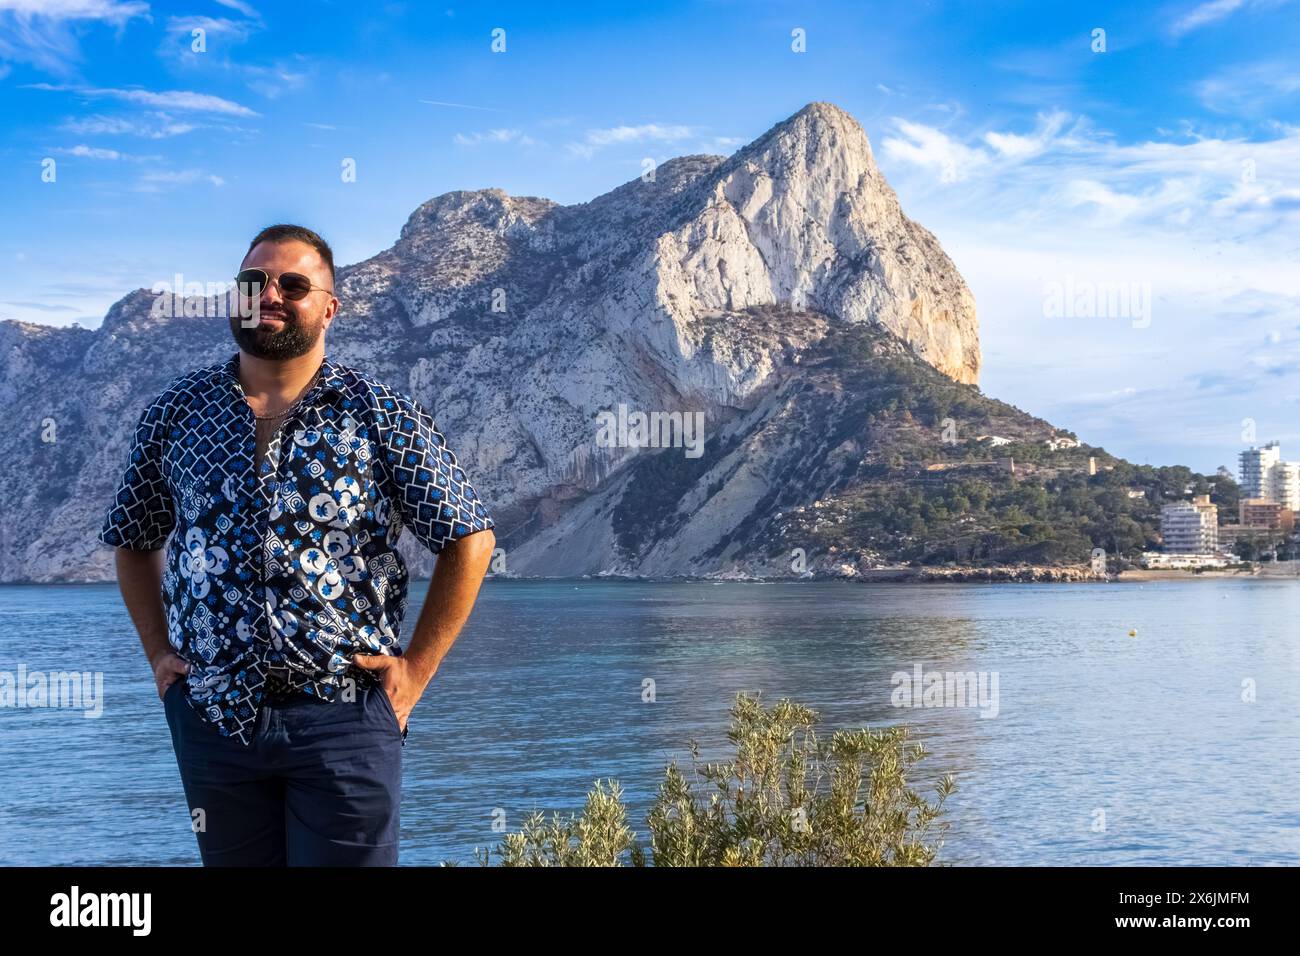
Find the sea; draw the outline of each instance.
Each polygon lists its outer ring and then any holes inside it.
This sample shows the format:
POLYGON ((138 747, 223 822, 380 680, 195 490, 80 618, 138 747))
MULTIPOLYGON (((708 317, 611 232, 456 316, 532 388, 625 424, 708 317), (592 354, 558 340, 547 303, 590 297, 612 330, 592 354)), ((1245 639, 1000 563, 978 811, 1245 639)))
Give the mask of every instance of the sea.
MULTIPOLYGON (((1283 579, 1222 579, 1080 584, 866 584, 851 582, 671 582, 594 579, 527 581, 485 580, 472 615, 412 714, 404 753, 400 863, 477 865, 476 849, 490 851, 533 812, 578 814, 596 781, 617 780, 639 841, 649 842, 645 819, 669 763, 690 770, 693 740, 703 761, 726 761, 735 751, 726 737, 737 694, 758 695, 765 706, 787 697, 818 712, 817 733, 906 724, 927 752, 909 782, 926 797, 946 773, 955 778, 937 863, 949 865, 1300 865, 1300 582, 1283 579)), ((0 706, 0 865, 196 865, 200 863, 161 701, 116 585, 0 585, 0 674, 74 671, 102 677, 102 695, 93 708, 0 706)), ((428 582, 412 582, 405 631, 416 620, 428 582)))

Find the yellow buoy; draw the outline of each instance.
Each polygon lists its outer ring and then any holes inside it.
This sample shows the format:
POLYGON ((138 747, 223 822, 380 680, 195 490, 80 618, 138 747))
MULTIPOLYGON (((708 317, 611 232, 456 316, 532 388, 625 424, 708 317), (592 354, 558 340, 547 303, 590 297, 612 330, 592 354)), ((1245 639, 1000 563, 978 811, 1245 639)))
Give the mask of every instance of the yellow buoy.
POLYGON ((1132 637, 1136 637, 1138 632, 1134 629, 1129 631, 1129 636, 1132 637))

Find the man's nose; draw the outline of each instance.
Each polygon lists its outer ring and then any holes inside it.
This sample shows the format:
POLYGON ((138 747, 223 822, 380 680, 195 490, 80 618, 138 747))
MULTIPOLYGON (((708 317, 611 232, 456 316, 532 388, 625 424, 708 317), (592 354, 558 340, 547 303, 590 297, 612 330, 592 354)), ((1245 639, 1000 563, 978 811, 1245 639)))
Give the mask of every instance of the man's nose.
POLYGON ((283 300, 276 280, 269 280, 263 288, 260 298, 260 304, 262 308, 275 307, 282 307, 283 300))

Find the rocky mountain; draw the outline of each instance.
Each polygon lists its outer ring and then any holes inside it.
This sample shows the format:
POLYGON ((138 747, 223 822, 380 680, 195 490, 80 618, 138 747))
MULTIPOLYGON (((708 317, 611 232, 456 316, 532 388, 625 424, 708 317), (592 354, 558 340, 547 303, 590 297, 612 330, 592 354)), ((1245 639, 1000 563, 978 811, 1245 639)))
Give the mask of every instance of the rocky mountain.
MULTIPOLYGON (((971 292, 933 236, 904 215, 857 122, 832 104, 810 104, 732 156, 681 157, 588 203, 568 206, 491 189, 443 194, 415 209, 392 248, 338 272, 341 313, 327 335, 330 358, 374 373, 420 400, 433 414, 495 517, 502 575, 748 575, 786 564, 792 511, 904 478, 933 487, 934 461, 987 459, 972 429, 995 429, 1037 444, 1056 432, 1050 425, 980 396, 978 327, 971 292), (652 417, 665 431, 636 436, 637 413, 652 417), (702 445, 671 427, 699 423, 702 445)), ((0 322, 0 394, 14 427, 0 431, 0 468, 10 474, 0 527, 0 581, 111 580, 112 554, 95 540, 140 409, 177 374, 228 357, 234 348, 224 318, 161 318, 150 311, 156 297, 141 288, 120 300, 96 331, 0 322)), ((849 542, 859 561, 886 560, 902 548, 849 542)), ((406 536, 401 545, 415 573, 427 573, 433 560, 406 536)), ((843 565, 843 548, 809 557, 814 569, 843 565)))

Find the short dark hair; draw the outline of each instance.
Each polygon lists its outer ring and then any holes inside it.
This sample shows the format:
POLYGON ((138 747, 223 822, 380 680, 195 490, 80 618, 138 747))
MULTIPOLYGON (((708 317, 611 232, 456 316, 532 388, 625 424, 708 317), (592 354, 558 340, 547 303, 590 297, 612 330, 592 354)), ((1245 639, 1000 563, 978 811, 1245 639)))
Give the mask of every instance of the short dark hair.
POLYGON ((329 271, 330 279, 332 285, 335 277, 332 249, 322 237, 312 230, 299 225, 289 224, 274 224, 263 229, 252 239, 245 257, 261 242, 298 241, 310 246, 317 252, 329 271))

